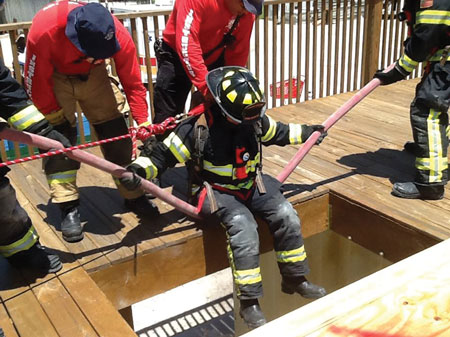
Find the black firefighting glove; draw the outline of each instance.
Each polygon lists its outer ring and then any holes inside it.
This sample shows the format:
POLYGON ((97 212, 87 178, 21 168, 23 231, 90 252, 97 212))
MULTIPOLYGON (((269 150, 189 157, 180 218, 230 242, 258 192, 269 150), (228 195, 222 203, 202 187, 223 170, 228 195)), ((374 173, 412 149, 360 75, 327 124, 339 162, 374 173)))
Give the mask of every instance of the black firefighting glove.
POLYGON ((382 72, 385 70, 379 70, 374 74, 374 78, 378 78, 381 82, 381 85, 388 85, 399 81, 404 79, 408 76, 404 74, 397 68, 397 63, 391 70, 387 72, 382 72))
POLYGON ((315 144, 319 145, 327 135, 327 132, 324 131, 324 126, 322 125, 302 125, 302 141, 304 142, 316 131, 322 132, 321 133, 315 144))
POLYGON ((133 174, 130 176, 119 178, 120 184, 124 186, 127 190, 132 191, 137 189, 141 184, 141 180, 142 179, 137 173, 141 167, 135 164, 131 164, 125 168, 130 172, 133 174))

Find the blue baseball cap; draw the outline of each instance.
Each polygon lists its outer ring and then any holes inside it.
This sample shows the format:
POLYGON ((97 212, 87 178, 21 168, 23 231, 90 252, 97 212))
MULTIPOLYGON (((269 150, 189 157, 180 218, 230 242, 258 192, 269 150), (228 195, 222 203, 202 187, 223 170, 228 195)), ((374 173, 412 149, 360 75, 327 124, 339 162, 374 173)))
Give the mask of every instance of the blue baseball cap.
POLYGON ((261 15, 262 11, 263 4, 264 0, 243 0, 243 3, 246 10, 258 16, 261 15))
POLYGON ((77 7, 68 13, 67 23, 65 33, 72 43, 84 54, 95 59, 105 59, 110 57, 120 50, 120 46, 115 35, 115 27, 113 18, 110 12, 104 7, 98 3, 89 3, 85 5, 77 7))

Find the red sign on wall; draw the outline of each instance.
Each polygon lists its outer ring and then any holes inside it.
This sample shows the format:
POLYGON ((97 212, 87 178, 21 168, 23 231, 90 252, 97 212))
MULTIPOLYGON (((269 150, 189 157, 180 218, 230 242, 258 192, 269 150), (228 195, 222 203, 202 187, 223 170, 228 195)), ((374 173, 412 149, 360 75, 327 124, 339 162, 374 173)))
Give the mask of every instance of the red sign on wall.
MULTIPOLYGON (((281 90, 281 82, 277 82, 276 85, 276 99, 281 99, 281 98, 287 99, 289 96, 289 85, 291 84, 292 95, 292 99, 293 98, 297 99, 297 90, 299 90, 300 97, 303 89, 304 82, 300 80, 300 82, 298 82, 296 78, 293 78, 291 82, 289 80, 285 80, 283 84, 283 96, 282 98, 281 90)), ((270 96, 274 97, 273 96, 273 86, 271 83, 270 88, 270 96)))

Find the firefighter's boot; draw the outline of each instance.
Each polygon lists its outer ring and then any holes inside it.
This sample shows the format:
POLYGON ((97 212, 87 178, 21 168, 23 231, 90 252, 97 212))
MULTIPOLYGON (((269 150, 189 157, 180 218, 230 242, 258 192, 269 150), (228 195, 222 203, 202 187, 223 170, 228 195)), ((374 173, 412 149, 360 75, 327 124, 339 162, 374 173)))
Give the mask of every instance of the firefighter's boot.
POLYGON ((248 300, 240 300, 240 309, 239 313, 241 317, 245 322, 250 329, 254 329, 263 325, 266 323, 266 320, 259 305, 258 299, 250 299, 248 300))
POLYGON ((62 264, 58 256, 50 252, 44 247, 39 244, 37 241, 32 247, 27 250, 19 252, 7 258, 11 265, 18 269, 31 269, 37 271, 48 273, 54 273, 62 269, 62 264))
POLYGON ((135 199, 125 199, 125 206, 130 210, 136 214, 141 216, 145 216, 149 217, 158 216, 160 213, 157 206, 149 199, 152 197, 145 194, 135 199))
POLYGON ((282 280, 281 287, 283 292, 288 294, 292 294, 295 292, 299 294, 305 298, 316 299, 324 296, 327 294, 326 290, 322 287, 314 284, 310 282, 303 276, 299 277, 292 277, 294 278, 283 277, 282 280))
POLYGON ((60 207, 62 215, 62 219, 61 228, 63 239, 68 242, 77 242, 82 240, 84 236, 82 229, 79 210, 79 204, 78 200, 74 200, 76 201, 71 201, 60 204, 60 207))
POLYGON ((392 191, 392 195, 403 198, 410 199, 436 200, 442 199, 444 195, 444 185, 423 185, 412 182, 405 182, 403 183, 394 183, 392 191))

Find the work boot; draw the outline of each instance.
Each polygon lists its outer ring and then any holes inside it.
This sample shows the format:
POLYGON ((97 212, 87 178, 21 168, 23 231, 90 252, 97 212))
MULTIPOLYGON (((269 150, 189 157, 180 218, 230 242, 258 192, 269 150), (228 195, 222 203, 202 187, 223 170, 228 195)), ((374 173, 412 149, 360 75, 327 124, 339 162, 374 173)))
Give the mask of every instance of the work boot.
POLYGON ((257 299, 251 299, 247 300, 240 300, 240 309, 239 313, 241 317, 245 322, 250 329, 254 329, 259 327, 263 325, 267 322, 261 309, 259 303, 257 299))
POLYGON ((54 273, 62 269, 62 264, 58 256, 47 251, 46 247, 41 246, 37 241, 32 247, 27 250, 18 252, 7 259, 11 265, 18 269, 30 269, 47 273, 54 273))
POLYGON ((71 201, 60 204, 60 208, 62 213, 62 219, 61 228, 63 239, 68 242, 77 242, 82 240, 84 236, 82 229, 80 218, 80 214, 78 208, 79 204, 78 200, 74 201, 71 201))
POLYGON ((413 182, 409 182, 399 183, 398 182, 393 184, 392 195, 403 198, 410 199, 436 200, 442 199, 444 195, 444 185, 420 185, 413 182))
POLYGON ((403 149, 404 147, 405 152, 412 154, 416 156, 416 155, 418 152, 418 148, 417 144, 413 141, 407 141, 404 145, 403 149))
POLYGON ((310 282, 303 276, 297 277, 291 278, 283 277, 282 280, 281 287, 283 292, 288 294, 292 294, 296 292, 302 296, 302 297, 312 299, 316 299, 324 296, 327 294, 326 290, 322 287, 314 284, 310 282))
POLYGON ((134 199, 125 199, 125 206, 130 210, 136 214, 142 216, 147 216, 149 217, 156 216, 160 215, 160 213, 157 206, 151 201, 147 195, 143 195, 139 197, 134 199))

